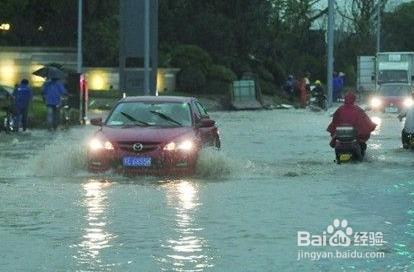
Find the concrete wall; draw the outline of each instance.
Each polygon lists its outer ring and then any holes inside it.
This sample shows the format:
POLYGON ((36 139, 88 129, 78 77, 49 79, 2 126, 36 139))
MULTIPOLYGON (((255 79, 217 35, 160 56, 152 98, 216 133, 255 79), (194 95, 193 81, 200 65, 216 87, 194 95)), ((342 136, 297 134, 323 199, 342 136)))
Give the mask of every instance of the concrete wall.
MULTIPOLYGON (((84 70, 88 83, 89 89, 96 90, 107 90, 112 89, 119 90, 119 70, 116 68, 92 67, 86 67, 84 70)), ((174 68, 159 68, 157 74, 157 89, 159 93, 166 91, 174 91, 176 88, 176 76, 180 69, 174 68)), ((141 68, 136 70, 142 70, 141 68)), ((137 95, 139 94, 137 91, 137 95)))
MULTIPOLYGON (((76 50, 73 48, 56 48, 34 47, 0 47, 0 85, 4 85, 13 86, 23 78, 27 78, 32 86, 41 86, 44 81, 42 78, 32 75, 34 71, 49 63, 57 63, 62 65, 68 69, 76 70, 76 50)), ((108 90, 110 89, 119 90, 119 68, 93 67, 86 67, 83 69, 86 76, 89 89, 96 90, 108 90)), ((172 68, 159 68, 157 74, 157 88, 158 92, 169 91, 175 90, 176 82, 176 75, 180 69, 172 68)))
POLYGON ((0 84, 12 86, 17 83, 23 78, 27 78, 31 83, 32 85, 37 86, 41 85, 43 81, 42 78, 32 75, 33 72, 41 67, 45 64, 52 63, 58 63, 63 65, 67 68, 72 69, 76 68, 76 51, 71 48, 23 47, 0 47, 0 84))

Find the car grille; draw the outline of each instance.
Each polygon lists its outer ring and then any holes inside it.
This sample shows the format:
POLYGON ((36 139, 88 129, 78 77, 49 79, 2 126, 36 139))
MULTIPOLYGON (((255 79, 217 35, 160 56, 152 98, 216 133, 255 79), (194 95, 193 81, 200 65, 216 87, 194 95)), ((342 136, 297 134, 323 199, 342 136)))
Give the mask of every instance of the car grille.
POLYGON ((122 150, 130 152, 141 153, 143 153, 155 150, 156 149, 159 147, 160 143, 152 142, 141 142, 135 141, 137 142, 117 142, 117 146, 122 150), (138 151, 133 149, 134 144, 138 144, 139 143, 143 145, 142 150, 138 151))

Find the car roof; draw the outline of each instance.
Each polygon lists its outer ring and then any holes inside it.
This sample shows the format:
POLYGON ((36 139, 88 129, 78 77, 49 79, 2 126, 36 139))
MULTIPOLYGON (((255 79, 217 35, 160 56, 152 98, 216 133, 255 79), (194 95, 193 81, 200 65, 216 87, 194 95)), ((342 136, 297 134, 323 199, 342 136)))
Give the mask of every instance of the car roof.
POLYGON ((126 97, 120 100, 119 102, 163 102, 182 103, 189 103, 195 99, 194 97, 174 96, 129 96, 131 97, 126 97))

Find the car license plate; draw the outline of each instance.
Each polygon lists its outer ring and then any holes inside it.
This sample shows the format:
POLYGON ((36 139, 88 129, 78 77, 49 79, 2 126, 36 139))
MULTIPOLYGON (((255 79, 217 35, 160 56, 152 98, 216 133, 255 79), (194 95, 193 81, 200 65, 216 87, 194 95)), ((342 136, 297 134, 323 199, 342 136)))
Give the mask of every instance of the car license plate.
POLYGON ((342 162, 349 161, 352 157, 352 155, 347 153, 345 154, 340 154, 339 160, 342 162))
POLYGON ((398 112, 398 108, 397 107, 389 106, 391 107, 386 107, 385 110, 385 112, 390 113, 396 113, 398 112))
POLYGON ((130 167, 150 167, 151 165, 151 158, 149 157, 137 157, 134 156, 130 157, 124 157, 123 160, 123 166, 130 167))

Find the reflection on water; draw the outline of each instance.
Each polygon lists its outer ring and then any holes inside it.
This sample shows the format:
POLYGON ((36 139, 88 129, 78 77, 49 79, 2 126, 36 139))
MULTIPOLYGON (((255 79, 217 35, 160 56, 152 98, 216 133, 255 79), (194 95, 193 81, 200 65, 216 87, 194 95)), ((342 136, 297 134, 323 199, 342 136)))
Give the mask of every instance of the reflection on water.
POLYGON ((382 147, 381 143, 371 143, 370 145, 369 143, 369 148, 375 150, 380 150, 382 147))
POLYGON ((375 131, 371 134, 374 135, 379 135, 379 134, 381 131, 382 119, 380 117, 376 116, 371 116, 370 118, 372 122, 376 124, 377 125, 375 131))
POLYGON ((92 269, 96 269, 102 266, 102 261, 100 257, 100 254, 102 250, 111 246, 110 241, 116 236, 106 231, 107 223, 105 212, 108 206, 105 188, 111 186, 111 182, 105 181, 90 180, 82 186, 84 187, 85 194, 83 203, 87 210, 85 217, 87 224, 84 229, 84 233, 82 237, 82 241, 76 246, 79 247, 76 258, 81 266, 87 265, 92 269))
POLYGON ((198 207, 201 205, 198 198, 198 193, 196 184, 183 180, 179 181, 174 181, 167 183, 164 187, 166 191, 167 204, 175 209, 176 213, 175 218, 176 225, 175 230, 175 235, 166 241, 162 246, 169 249, 173 252, 167 255, 166 259, 161 260, 161 262, 167 264, 168 270, 172 269, 176 271, 202 271, 208 267, 212 267, 212 257, 208 256, 206 251, 207 245, 207 241, 199 233, 204 229, 196 223, 195 219, 198 207))

